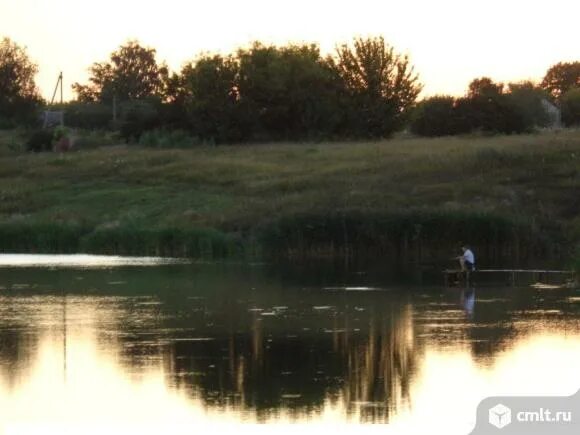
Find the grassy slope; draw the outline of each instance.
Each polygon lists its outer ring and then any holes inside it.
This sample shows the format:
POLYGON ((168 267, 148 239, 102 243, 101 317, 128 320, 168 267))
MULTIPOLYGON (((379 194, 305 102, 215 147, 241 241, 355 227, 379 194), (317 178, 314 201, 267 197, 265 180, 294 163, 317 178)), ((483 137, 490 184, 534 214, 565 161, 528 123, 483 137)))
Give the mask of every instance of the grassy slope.
POLYGON ((6 133, 0 139, 0 222, 54 222, 73 223, 89 227, 111 227, 128 224, 141 227, 163 227, 178 228, 209 227, 231 232, 251 229, 280 217, 306 212, 317 214, 346 210, 364 213, 402 211, 412 209, 484 211, 562 223, 567 233, 577 240, 580 236, 580 131, 566 131, 526 136, 479 138, 404 139, 370 143, 313 144, 301 145, 288 144, 211 147, 188 150, 164 150, 122 146, 106 147, 63 155, 51 154, 27 154, 9 149, 6 133))

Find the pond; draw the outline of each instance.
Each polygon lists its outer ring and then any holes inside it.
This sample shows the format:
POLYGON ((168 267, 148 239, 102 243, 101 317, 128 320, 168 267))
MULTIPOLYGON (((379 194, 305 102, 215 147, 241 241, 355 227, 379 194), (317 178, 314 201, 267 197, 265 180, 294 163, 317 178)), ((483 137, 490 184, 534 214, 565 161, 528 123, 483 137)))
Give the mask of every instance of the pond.
POLYGON ((325 269, 323 277, 261 264, 202 264, 136 259, 131 260, 58 257, 12 258, 2 257, 0 266, 0 427, 15 433, 38 433, 39 427, 94 427, 106 423, 108 433, 127 433, 127 428, 260 423, 282 425, 301 422, 305 428, 346 427, 347 432, 357 432, 363 423, 380 423, 381 433, 468 433, 474 428, 477 403, 491 395, 571 395, 580 387, 580 289, 574 288, 490 287, 448 288, 435 284, 418 286, 376 278, 362 270, 332 273, 325 269))

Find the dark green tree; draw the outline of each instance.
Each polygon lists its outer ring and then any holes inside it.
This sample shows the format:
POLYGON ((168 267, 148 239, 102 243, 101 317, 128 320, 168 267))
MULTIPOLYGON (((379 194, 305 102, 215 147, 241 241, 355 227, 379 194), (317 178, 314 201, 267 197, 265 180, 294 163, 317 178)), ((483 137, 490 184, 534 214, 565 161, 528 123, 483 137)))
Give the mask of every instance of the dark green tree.
POLYGON ((569 90, 561 96, 561 102, 562 120, 565 126, 580 126, 580 87, 569 90))
POLYGON ((368 137, 388 137, 403 126, 409 111, 422 88, 408 57, 396 53, 393 48, 386 43, 382 37, 374 38, 356 38, 352 46, 344 44, 336 48, 336 58, 329 60, 342 81, 347 103, 345 108, 346 118, 344 126, 352 135, 368 137))
POLYGON ((173 77, 171 81, 173 105, 182 105, 186 116, 187 127, 203 139, 218 142, 235 142, 247 139, 246 126, 244 120, 244 115, 239 109, 239 91, 237 85, 239 66, 237 59, 231 56, 224 57, 220 55, 202 55, 195 62, 185 65, 179 77, 173 77))
POLYGON ((510 99, 524 118, 524 122, 529 130, 535 127, 544 127, 548 125, 550 121, 549 116, 543 104, 543 100, 549 100, 549 94, 536 84, 530 81, 525 81, 517 83, 508 83, 508 94, 510 99))
POLYGON ((481 77, 471 81, 468 87, 468 92, 467 94, 468 98, 494 98, 499 95, 503 94, 504 86, 502 83, 496 83, 491 79, 487 77, 481 77))
POLYGON ((281 106, 285 106, 285 115, 280 126, 273 127, 280 131, 285 132, 282 139, 297 140, 301 139, 326 138, 333 135, 340 120, 340 114, 338 104, 338 98, 340 86, 339 78, 327 62, 321 58, 319 47, 313 44, 311 45, 290 45, 279 49, 280 61, 285 92, 279 102, 281 106))
POLYGON ((251 48, 238 51, 240 69, 238 82, 240 103, 245 113, 249 115, 250 128, 256 140, 296 140, 330 135, 338 122, 336 101, 337 85, 336 75, 321 58, 318 45, 291 45, 279 48, 255 43, 251 48))
POLYGON ((580 61, 574 62, 560 62, 550 67, 547 72, 541 83, 541 87, 548 92, 555 100, 559 100, 559 98, 569 90, 576 87, 580 87, 580 61))
POLYGON ((128 142, 138 142, 142 134, 146 131, 162 127, 162 104, 158 98, 153 97, 145 98, 131 100, 126 100, 120 104, 120 114, 118 122, 118 126, 121 137, 128 142))
POLYGON ((0 42, 0 125, 5 124, 9 126, 13 123, 28 122, 33 120, 41 101, 34 79, 38 69, 36 65, 30 60, 24 48, 21 47, 8 38, 3 38, 0 42))
POLYGON ((168 68, 163 64, 158 64, 155 58, 156 49, 142 47, 137 41, 129 41, 111 54, 109 62, 95 63, 89 68, 90 73, 89 84, 85 85, 77 83, 73 84, 73 89, 77 94, 79 101, 111 103, 115 95, 119 102, 131 100, 136 100, 151 97, 165 98, 165 88, 168 75, 168 68))
POLYGON ((494 82, 489 78, 484 77, 473 80, 469 85, 466 99, 458 102, 457 106, 460 113, 461 125, 460 130, 465 130, 468 125, 470 130, 479 130, 490 133, 520 133, 529 129, 523 113, 519 109, 513 98, 504 92, 504 84, 494 82))

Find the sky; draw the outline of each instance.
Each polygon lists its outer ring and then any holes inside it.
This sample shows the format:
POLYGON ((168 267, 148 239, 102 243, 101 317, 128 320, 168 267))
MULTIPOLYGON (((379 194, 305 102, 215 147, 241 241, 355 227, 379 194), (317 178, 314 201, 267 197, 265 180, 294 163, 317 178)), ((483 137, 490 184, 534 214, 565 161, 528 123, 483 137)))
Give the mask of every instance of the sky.
POLYGON ((580 60, 578 21, 580 14, 580 0, 328 0, 203 0, 95 0, 0 0, 0 37, 8 37, 26 49, 29 56, 39 67, 37 84, 43 96, 50 100, 60 71, 63 71, 65 100, 74 97, 70 86, 75 82, 87 83, 90 64, 108 60, 110 53, 130 39, 136 39, 143 45, 157 49, 157 61, 165 61, 174 72, 203 52, 230 53, 256 40, 276 44, 310 42, 319 43, 322 53, 331 53, 337 44, 351 41, 353 37, 382 35, 399 53, 408 54, 424 86, 423 96, 438 94, 462 95, 473 78, 487 76, 497 81, 541 80, 548 68, 557 62, 580 60))

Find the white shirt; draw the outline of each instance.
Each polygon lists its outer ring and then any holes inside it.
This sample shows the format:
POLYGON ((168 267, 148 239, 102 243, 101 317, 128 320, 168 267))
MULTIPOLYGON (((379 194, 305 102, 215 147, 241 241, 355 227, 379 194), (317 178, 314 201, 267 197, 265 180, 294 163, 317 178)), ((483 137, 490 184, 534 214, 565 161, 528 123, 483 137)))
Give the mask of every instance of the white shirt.
POLYGON ((471 263, 471 264, 475 264, 475 260, 473 252, 469 249, 466 249, 464 252, 463 256, 464 260, 471 263))

